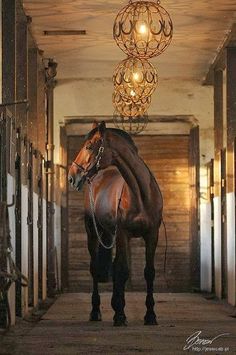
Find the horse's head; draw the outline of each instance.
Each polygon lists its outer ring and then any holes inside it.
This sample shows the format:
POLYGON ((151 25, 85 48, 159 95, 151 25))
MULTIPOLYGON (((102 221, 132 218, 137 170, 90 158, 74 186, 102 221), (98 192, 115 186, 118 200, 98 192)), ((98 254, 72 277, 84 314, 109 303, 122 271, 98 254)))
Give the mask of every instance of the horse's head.
POLYGON ((96 121, 93 125, 93 128, 86 137, 83 145, 76 158, 73 162, 70 168, 68 176, 68 180, 71 185, 79 191, 82 187, 86 180, 91 178, 99 171, 97 170, 103 169, 110 165, 111 161, 111 156, 110 151, 107 146, 105 142, 105 136, 106 126, 104 121, 99 124, 96 121))

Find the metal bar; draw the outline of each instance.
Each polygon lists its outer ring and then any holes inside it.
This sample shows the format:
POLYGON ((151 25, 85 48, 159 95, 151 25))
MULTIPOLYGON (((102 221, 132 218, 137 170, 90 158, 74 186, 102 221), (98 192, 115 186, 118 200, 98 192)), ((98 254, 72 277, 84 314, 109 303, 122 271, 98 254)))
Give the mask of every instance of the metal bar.
POLYGON ((68 36, 81 35, 85 35, 87 34, 86 30, 47 30, 49 31, 44 31, 44 35, 47 36, 68 36))
POLYGON ((21 100, 12 102, 2 103, 1 102, 0 107, 12 106, 20 104, 29 104, 29 100, 25 99, 26 100, 21 100))

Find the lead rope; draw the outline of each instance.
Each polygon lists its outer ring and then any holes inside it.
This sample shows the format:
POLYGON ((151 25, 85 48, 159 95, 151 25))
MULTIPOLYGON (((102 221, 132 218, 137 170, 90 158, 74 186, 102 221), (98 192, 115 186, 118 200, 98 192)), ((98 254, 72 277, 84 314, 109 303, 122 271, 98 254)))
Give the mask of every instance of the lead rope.
MULTIPOLYGON (((92 191, 91 183, 89 179, 87 179, 89 190, 90 209, 91 211, 93 222, 93 223, 97 237, 99 242, 102 246, 103 247, 108 250, 113 248, 115 244, 117 235, 117 222, 115 228, 115 232, 113 235, 111 245, 108 246, 103 243, 102 239, 102 235, 99 233, 96 221, 95 214, 95 204, 93 196, 92 191)), ((116 216, 117 219, 119 205, 118 206, 116 216)), ((122 190, 123 192, 123 189, 122 190)))

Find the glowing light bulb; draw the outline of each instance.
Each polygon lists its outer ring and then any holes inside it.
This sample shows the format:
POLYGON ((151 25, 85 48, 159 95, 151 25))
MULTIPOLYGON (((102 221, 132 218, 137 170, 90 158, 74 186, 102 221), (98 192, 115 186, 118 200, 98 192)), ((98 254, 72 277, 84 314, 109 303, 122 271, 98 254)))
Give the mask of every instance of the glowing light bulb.
POLYGON ((147 26, 144 24, 142 24, 140 25, 138 30, 140 34, 146 34, 147 32, 147 26))
POLYGON ((134 74, 133 72, 133 78, 136 82, 137 81, 141 78, 140 77, 139 73, 135 72, 134 74))
POLYGON ((130 93, 131 96, 134 97, 136 95, 134 90, 131 90, 130 93))

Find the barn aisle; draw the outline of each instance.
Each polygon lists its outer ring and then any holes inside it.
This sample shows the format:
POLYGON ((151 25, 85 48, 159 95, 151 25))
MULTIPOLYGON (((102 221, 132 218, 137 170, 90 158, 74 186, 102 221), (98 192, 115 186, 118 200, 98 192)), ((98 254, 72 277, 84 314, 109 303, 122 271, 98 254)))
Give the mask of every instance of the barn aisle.
MULTIPOLYGON (((201 339, 211 339, 225 333, 230 334, 218 338, 206 346, 217 350, 207 352, 213 354, 225 353, 236 354, 236 320, 232 318, 233 308, 213 300, 208 300, 200 295, 192 294, 160 294, 156 296, 158 300, 157 306, 158 310, 159 326, 155 327, 143 326, 144 303, 145 293, 127 293, 126 301, 126 311, 129 322, 128 328, 113 328, 112 323, 112 313, 110 305, 111 293, 102 293, 102 307, 103 321, 98 323, 88 322, 88 316, 90 308, 90 295, 86 293, 68 293, 60 296, 38 323, 31 323, 23 321, 17 326, 11 329, 8 334, 0 337, 0 354, 42 355, 51 354, 89 354, 129 354, 142 353, 146 355, 151 354, 183 354, 189 352, 182 349, 186 344, 186 339, 196 331, 202 331, 201 339)), ((202 349, 204 345, 197 345, 202 349)), ((206 351, 197 352, 202 354, 206 351)))

